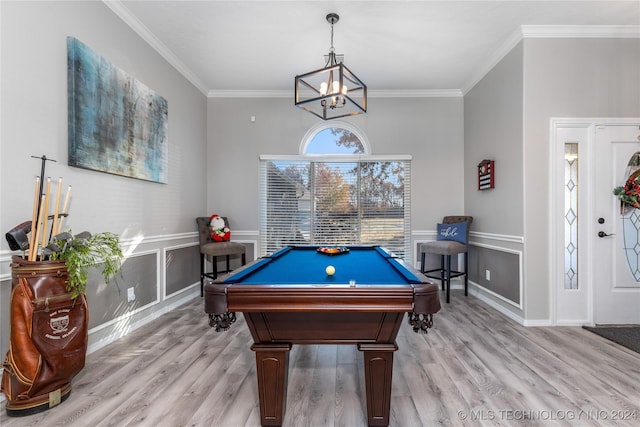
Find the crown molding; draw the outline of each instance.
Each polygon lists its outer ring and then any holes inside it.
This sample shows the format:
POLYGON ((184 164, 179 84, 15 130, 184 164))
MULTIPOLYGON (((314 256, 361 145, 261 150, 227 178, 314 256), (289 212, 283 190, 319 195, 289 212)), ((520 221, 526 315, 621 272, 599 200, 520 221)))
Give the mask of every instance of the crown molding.
POLYGON ((124 6, 120 0, 102 0, 105 5, 110 9, 166 60, 172 66, 201 92, 206 95, 208 90, 203 82, 186 66, 175 56, 171 50, 166 47, 146 26, 131 13, 129 9, 124 6))
MULTIPOLYGON (((368 98, 432 98, 455 97, 463 97, 462 91, 458 89, 448 89, 444 90, 368 90, 368 98)), ((293 98, 293 92, 289 90, 210 90, 206 96, 210 98, 293 98)))
POLYGON ((286 98, 293 97, 293 90, 209 90, 207 94, 207 98, 286 98))
POLYGON ((640 25, 569 25, 565 26, 549 25, 524 25, 520 28, 523 38, 640 38, 640 25))
POLYGON ((522 25, 507 38, 503 43, 489 58, 483 65, 478 68, 478 72, 463 86, 462 91, 464 96, 492 69, 522 40, 526 38, 640 38, 640 25, 522 25))
POLYGON ((523 39, 522 32, 522 26, 515 31, 511 33, 494 53, 490 55, 486 62, 479 67, 478 70, 467 83, 463 85, 462 92, 465 95, 485 76, 523 39))
POLYGON ((418 89, 414 90, 372 90, 368 91, 369 97, 374 98, 432 98, 455 97, 462 97, 464 93, 459 89, 418 89))

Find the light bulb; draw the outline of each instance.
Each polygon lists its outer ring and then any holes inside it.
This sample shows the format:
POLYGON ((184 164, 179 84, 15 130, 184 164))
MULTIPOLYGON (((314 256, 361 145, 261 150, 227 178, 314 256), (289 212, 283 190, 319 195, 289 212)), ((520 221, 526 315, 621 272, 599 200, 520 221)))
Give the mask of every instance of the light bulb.
POLYGON ((339 81, 334 81, 332 85, 332 93, 334 93, 335 94, 340 93, 340 85, 339 81))
POLYGON ((322 82, 320 86, 320 92, 321 96, 325 96, 327 93, 327 84, 326 82, 322 82))

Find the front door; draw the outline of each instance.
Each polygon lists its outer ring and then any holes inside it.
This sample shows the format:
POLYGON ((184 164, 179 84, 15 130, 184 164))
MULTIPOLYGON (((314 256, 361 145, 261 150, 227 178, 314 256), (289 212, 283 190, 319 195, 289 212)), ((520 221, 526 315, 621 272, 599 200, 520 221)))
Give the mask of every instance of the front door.
POLYGON ((612 194, 615 187, 624 186, 629 176, 636 170, 640 170, 640 130, 638 125, 608 125, 595 127, 595 154, 592 180, 594 191, 592 201, 592 214, 589 239, 592 250, 590 268, 593 275, 593 319, 595 324, 640 324, 640 209, 621 209, 620 200, 612 194))

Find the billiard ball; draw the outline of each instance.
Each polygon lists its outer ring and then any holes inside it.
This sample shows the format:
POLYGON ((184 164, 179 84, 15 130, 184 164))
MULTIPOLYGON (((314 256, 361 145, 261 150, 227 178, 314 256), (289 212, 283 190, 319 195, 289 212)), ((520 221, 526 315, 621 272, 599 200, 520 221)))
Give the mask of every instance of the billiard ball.
POLYGON ((332 275, 335 273, 335 267, 331 265, 328 265, 325 270, 326 274, 331 276, 332 275))

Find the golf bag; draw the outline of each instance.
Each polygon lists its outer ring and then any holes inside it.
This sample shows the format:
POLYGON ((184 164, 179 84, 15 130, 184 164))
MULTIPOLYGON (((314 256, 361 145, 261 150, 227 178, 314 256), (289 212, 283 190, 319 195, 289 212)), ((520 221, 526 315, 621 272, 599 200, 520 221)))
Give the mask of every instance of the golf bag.
POLYGON ((7 415, 12 416, 28 415, 51 408, 67 398, 71 390, 71 379, 84 368, 88 339, 88 310, 85 296, 81 295, 74 299, 66 289, 68 274, 64 261, 30 261, 18 256, 13 256, 11 265, 12 271, 12 288, 10 318, 10 345, 4 362, 1 388, 7 399, 6 408, 7 415))

